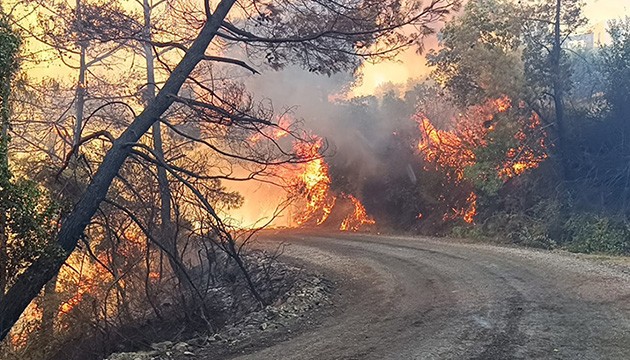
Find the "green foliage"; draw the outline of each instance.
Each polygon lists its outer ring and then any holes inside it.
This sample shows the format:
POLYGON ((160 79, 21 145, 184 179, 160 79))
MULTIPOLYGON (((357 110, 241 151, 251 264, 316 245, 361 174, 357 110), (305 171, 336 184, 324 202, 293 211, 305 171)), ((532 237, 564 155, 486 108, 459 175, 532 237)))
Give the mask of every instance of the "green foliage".
POLYGON ((432 51, 427 56, 429 65, 435 66, 434 77, 440 85, 448 89, 459 104, 464 106, 481 103, 488 98, 495 98, 506 95, 516 99, 522 91, 524 78, 520 47, 521 20, 514 16, 515 8, 512 3, 500 0, 468 1, 463 15, 446 25, 441 34, 441 48, 438 52, 432 51))
POLYGON ((0 15, 0 78, 5 80, 11 78, 18 68, 19 63, 17 57, 21 41, 18 35, 14 33, 8 23, 8 21, 4 15, 0 15))
MULTIPOLYGON (((10 110, 8 102, 11 89, 11 81, 19 66, 18 59, 18 53, 21 42, 20 38, 14 33, 9 25, 5 15, 0 14, 0 102, 0 115, 3 129, 2 131, 1 148, 2 153, 0 156, 5 156, 8 140, 6 135, 6 131, 9 125, 9 114, 10 110)), ((6 165, 1 165, 0 173, 6 171, 6 165)))
POLYGON ((480 143, 469 149, 474 153, 475 163, 464 170, 464 177, 472 186, 477 196, 478 213, 475 225, 451 228, 454 235, 477 238, 488 237, 528 246, 551 248, 561 245, 573 251, 624 254, 629 252, 629 226, 625 221, 600 215, 611 209, 628 209, 630 169, 627 164, 630 104, 630 18, 610 23, 611 44, 600 50, 585 50, 567 51, 567 42, 587 23, 582 14, 583 3, 578 0, 564 0, 558 10, 556 1, 540 0, 517 2, 502 0, 469 1, 462 16, 447 24, 441 36, 441 50, 429 54, 429 64, 435 66, 433 75, 436 81, 449 92, 460 106, 480 104, 506 94, 519 106, 492 119, 493 130, 488 132, 480 143), (506 162, 506 153, 523 145, 517 140, 519 131, 529 139, 538 139, 526 120, 533 109, 539 114, 547 135, 546 147, 552 161, 562 161, 555 164, 571 171, 555 172, 552 166, 517 179, 502 179, 497 170, 506 162), (561 120, 553 120, 557 114, 553 101, 554 94, 561 97, 561 103, 569 104, 561 120), (571 153, 571 157, 555 156, 550 141, 560 138, 564 152, 571 153))
POLYGON ((587 214, 578 214, 571 216, 565 225, 566 233, 568 237, 566 246, 570 251, 588 253, 602 253, 622 255, 630 253, 630 225, 627 221, 615 219, 598 214, 587 214))
POLYGON ((627 119, 628 114, 630 114, 630 18, 626 17, 623 21, 619 20, 609 22, 609 33, 612 39, 611 43, 602 49, 602 57, 604 76, 606 80, 606 87, 605 96, 610 105, 617 116, 627 119))
POLYGON ((560 9, 560 39, 562 47, 560 54, 559 73, 555 73, 553 62, 554 35, 556 20, 556 1, 548 0, 535 0, 527 2, 519 11, 522 17, 526 19, 523 23, 523 35, 524 47, 523 56, 525 64, 525 72, 529 87, 535 97, 543 97, 549 93, 553 93, 553 82, 559 79, 565 91, 569 91, 572 86, 572 64, 568 53, 565 49, 567 38, 578 33, 580 28, 586 24, 587 20, 582 13, 583 2, 579 0, 563 0, 560 9))
POLYGON ((456 225, 452 227, 450 235, 456 238, 465 238, 479 240, 483 240, 488 238, 488 234, 484 233, 484 232, 481 226, 467 224, 465 225, 456 225))
POLYGON ((523 213, 516 213, 514 214, 505 214, 504 223, 504 229, 507 238, 513 243, 525 246, 546 249, 554 249, 558 243, 552 239, 549 234, 549 220, 539 217, 533 217, 523 213))
POLYGON ((19 65, 17 60, 20 43, 19 37, 11 30, 6 18, 1 18, 0 23, 0 84, 1 115, 2 119, 0 139, 0 267, 1 287, 12 285, 12 280, 26 267, 35 260, 44 255, 55 256, 56 252, 53 242, 59 208, 36 183, 23 179, 16 179, 10 168, 8 149, 10 138, 8 133, 10 113, 9 99, 11 91, 11 81, 19 65))
POLYGON ((497 156, 504 157, 504 153, 496 153, 491 147, 483 147, 475 150, 475 155, 481 158, 485 158, 486 161, 478 161, 473 165, 466 168, 464 172, 464 176, 471 181, 475 189, 477 190, 485 196, 490 197, 496 196, 503 185, 503 182, 497 174, 497 168, 495 160, 497 156))
MULTIPOLYGON (((550 249, 557 247, 558 243, 556 236, 561 233, 562 220, 560 217, 563 212, 563 207, 562 203, 556 200, 546 199, 536 199, 530 207, 528 204, 521 204, 518 206, 511 206, 504 204, 499 210, 494 212, 486 219, 482 225, 483 231, 486 235, 516 244, 531 247, 550 249)), ((526 196, 524 192, 519 196, 526 196)))
POLYGON ((494 130, 489 132, 485 138, 485 146, 479 146, 471 150, 475 155, 475 164, 466 168, 464 174, 466 179, 470 181, 478 192, 478 196, 491 198, 496 196, 504 184, 504 180, 500 178, 498 171, 506 161, 506 155, 510 149, 518 148, 518 142, 515 136, 521 126, 519 123, 519 118, 512 112, 495 116, 494 121, 494 130))
POLYGON ((12 180, 7 187, 0 191, 0 201, 6 217, 5 232, 7 236, 7 261, 6 268, 8 285, 11 286, 11 278, 16 276, 28 265, 42 256, 55 256, 56 250, 53 242, 60 209, 48 196, 45 192, 34 183, 27 180, 12 180))

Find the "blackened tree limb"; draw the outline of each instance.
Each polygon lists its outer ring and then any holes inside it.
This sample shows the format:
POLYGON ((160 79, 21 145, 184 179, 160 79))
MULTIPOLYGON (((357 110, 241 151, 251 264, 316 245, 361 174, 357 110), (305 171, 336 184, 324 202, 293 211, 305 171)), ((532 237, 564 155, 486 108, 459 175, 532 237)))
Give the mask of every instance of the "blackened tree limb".
POLYGON ((301 36, 281 37, 262 37, 242 29, 227 21, 223 22, 222 26, 225 30, 229 31, 231 35, 221 33, 217 34, 224 39, 238 42, 279 43, 299 43, 317 40, 321 38, 330 37, 339 37, 343 38, 347 37, 366 36, 376 36, 387 33, 400 28, 406 25, 413 25, 424 19, 431 21, 437 20, 444 14, 448 12, 457 2, 444 2, 440 0, 432 0, 430 4, 424 7, 420 12, 409 18, 402 21, 378 27, 367 29, 360 29, 348 31, 332 28, 301 36))
POLYGON ((249 71, 253 74, 259 74, 259 72, 255 69, 243 61, 241 60, 231 58, 216 56, 205 55, 204 60, 216 62, 228 63, 229 64, 237 65, 244 68, 249 71))
POLYGON ((240 253, 241 248, 238 248, 235 240, 230 232, 214 208, 203 194, 192 184, 171 168, 167 163, 163 162, 159 159, 155 159, 174 177, 181 183, 187 187, 197 199, 200 203, 202 207, 210 216, 213 220, 211 224, 212 229, 219 240, 214 240, 216 244, 220 246, 226 254, 232 258, 236 263, 247 282, 249 291, 255 299, 261 306, 268 305, 264 298, 260 294, 246 266, 240 253))
POLYGON ((202 59, 207 48, 215 36, 223 21, 234 4, 236 0, 221 0, 214 13, 208 20, 187 52, 172 73, 157 96, 129 126, 112 145, 87 189, 73 209, 64 220, 57 236, 58 253, 40 257, 25 270, 8 290, 0 303, 0 340, 4 339, 32 300, 39 294, 43 286, 57 273, 64 262, 74 250, 85 229, 101 203, 106 197, 109 187, 131 151, 129 144, 136 143, 172 104, 174 100, 170 95, 177 94, 191 72, 202 59))

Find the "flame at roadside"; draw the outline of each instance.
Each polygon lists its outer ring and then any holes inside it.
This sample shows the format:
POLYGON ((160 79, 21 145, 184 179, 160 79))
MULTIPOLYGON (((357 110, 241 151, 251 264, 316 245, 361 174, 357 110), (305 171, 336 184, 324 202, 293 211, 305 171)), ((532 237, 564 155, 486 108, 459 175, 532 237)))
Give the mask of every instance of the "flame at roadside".
POLYGON ((336 227, 341 230, 358 231, 365 226, 375 225, 375 220, 369 217, 365 208, 356 196, 342 193, 337 193, 331 189, 332 183, 326 156, 327 144, 324 139, 310 132, 301 131, 291 116, 284 114, 277 119, 277 126, 265 128, 249 137, 248 141, 256 146, 265 146, 265 142, 274 142, 284 147, 291 146, 296 159, 295 163, 284 164, 274 168, 270 172, 280 185, 272 185, 254 182, 244 182, 227 186, 232 190, 243 192, 245 202, 241 208, 228 210, 228 215, 236 226, 246 228, 265 223, 272 217, 266 206, 271 203, 292 205, 283 208, 270 223, 268 227, 313 227, 317 226, 336 227), (334 211, 336 219, 329 219, 334 211), (253 197, 255 201, 247 201, 253 197))
POLYGON ((343 231, 359 231, 363 226, 372 225, 376 223, 374 219, 368 215, 362 203, 352 195, 345 195, 352 203, 354 211, 345 218, 340 225, 339 229, 343 231))
POLYGON ((303 199, 296 201, 299 207, 294 220, 294 226, 298 227, 307 226, 316 226, 325 225, 333 211, 347 211, 338 228, 343 231, 359 231, 365 227, 376 224, 374 219, 370 217, 360 200, 350 194, 335 194, 331 189, 331 179, 329 173, 329 167, 321 153, 323 141, 320 137, 313 143, 298 143, 294 145, 296 153, 302 158, 311 160, 295 167, 290 175, 294 178, 294 188, 297 195, 303 199), (339 203, 348 201, 352 204, 350 210, 339 203))
POLYGON ((331 181, 329 174, 329 169, 320 153, 323 143, 322 139, 318 139, 313 143, 298 143, 294 144, 296 153, 302 158, 311 160, 299 165, 296 172, 292 175, 296 178, 295 184, 297 193, 303 196, 305 200, 305 208, 298 213, 294 221, 297 226, 301 226, 313 222, 319 226, 327 220, 335 204, 337 197, 332 194, 330 190, 331 181))
MULTIPOLYGON (((513 108, 511 99, 505 96, 480 105, 472 107, 455 119, 455 128, 448 130, 438 130, 426 116, 419 114, 415 116, 415 120, 418 124, 421 134, 418 144, 418 150, 425 160, 435 168, 444 171, 448 179, 460 184, 465 178, 464 173, 465 169, 476 164, 477 160, 474 149, 487 146, 487 135, 495 129, 495 121, 498 114, 505 113, 513 108)), ((534 151, 528 134, 525 129, 521 129, 514 136, 519 145, 508 150, 505 155, 505 161, 496 169, 498 177, 505 182, 511 179, 539 166, 542 161, 547 158, 547 154, 534 151)), ((476 192, 471 192, 466 201, 466 206, 452 209, 452 212, 443 214, 443 220, 461 218, 467 223, 473 223, 477 210, 477 196, 476 192)), ((545 133, 541 129, 541 122, 539 116, 533 111, 527 121, 526 129, 530 133, 539 132, 539 137, 532 139, 540 149, 545 149, 545 133)), ((524 104, 519 104, 519 108, 523 108, 524 104)))

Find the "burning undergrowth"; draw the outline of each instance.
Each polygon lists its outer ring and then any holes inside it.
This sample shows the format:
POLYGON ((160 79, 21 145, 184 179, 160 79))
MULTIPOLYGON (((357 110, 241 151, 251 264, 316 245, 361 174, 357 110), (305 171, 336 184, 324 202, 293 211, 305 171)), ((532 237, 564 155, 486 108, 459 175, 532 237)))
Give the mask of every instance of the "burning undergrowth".
POLYGON ((314 226, 351 231, 369 230, 374 228, 416 230, 438 233, 457 223, 473 224, 485 199, 513 179, 537 167, 547 158, 546 137, 538 116, 521 103, 504 96, 479 105, 459 109, 439 95, 439 89, 423 84, 401 96, 391 93, 379 97, 358 98, 336 103, 334 132, 319 125, 320 137, 308 144, 294 144, 294 150, 306 159, 313 159, 284 171, 283 175, 291 184, 291 192, 296 201, 291 213, 292 225, 297 227, 314 226))
MULTIPOLYGON (((420 127, 421 136, 418 146, 418 150, 429 164, 436 170, 445 172, 446 180, 457 186, 468 182, 474 188, 466 198, 466 205, 462 207, 452 207, 452 213, 443 214, 443 220, 461 218, 467 223, 473 223, 476 214, 478 196, 474 190, 479 179, 485 184, 494 184, 498 187, 512 178, 537 167, 547 156, 544 143, 545 133, 540 128, 540 118, 534 113, 527 114, 523 104, 513 110, 512 101, 506 96, 469 108, 453 120, 454 128, 448 131, 436 129, 429 119, 422 114, 416 114, 414 118, 420 127), (507 116, 510 118, 510 124, 505 125, 507 116)), ((432 170, 425 166, 424 170, 432 170)))
POLYGON ((314 145, 307 148, 298 148, 298 153, 307 158, 316 158, 295 170, 297 178, 292 189, 296 196, 304 198, 298 200, 298 204, 303 206, 296 214, 295 222, 297 226, 317 225, 337 228, 343 231, 359 231, 375 224, 375 220, 368 215, 361 201, 351 194, 335 193, 331 188, 332 183, 329 173, 329 165, 325 162, 325 158, 319 154, 322 144, 321 138, 314 145))
POLYGON ((277 117, 276 125, 264 129, 251 135, 248 140, 255 146, 272 146, 286 154, 290 154, 294 158, 289 162, 272 167, 270 177, 276 180, 286 192, 287 202, 291 204, 286 210, 288 218, 286 225, 290 227, 322 227, 344 231, 353 231, 366 230, 375 225, 375 221, 367 212, 360 199, 352 193, 334 190, 330 173, 330 145, 326 138, 316 134, 312 129, 305 129, 304 124, 286 113, 277 117))
POLYGON ((329 165, 325 156, 325 144, 324 139, 315 136, 311 142, 294 142, 293 147, 295 152, 304 162, 285 167, 279 172, 288 184, 287 188, 290 196, 294 201, 292 208, 291 225, 297 227, 304 227, 319 226, 327 228, 334 228, 344 231, 354 231, 365 230, 375 225, 375 220, 367 214, 366 210, 361 201, 351 194, 335 191, 331 188, 332 182, 329 172, 329 165))

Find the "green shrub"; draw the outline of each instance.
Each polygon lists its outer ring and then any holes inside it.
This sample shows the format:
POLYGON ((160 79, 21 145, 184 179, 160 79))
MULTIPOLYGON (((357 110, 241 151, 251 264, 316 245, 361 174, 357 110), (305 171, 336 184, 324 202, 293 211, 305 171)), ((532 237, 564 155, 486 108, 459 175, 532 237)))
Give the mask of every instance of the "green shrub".
POLYGON ((477 240, 487 238, 487 237, 479 226, 466 224, 467 225, 457 225, 452 227, 451 232, 451 236, 457 238, 465 238, 477 240))
POLYGON ((570 217, 565 224, 565 229, 568 240, 566 246, 569 251, 587 253, 604 253, 621 255, 622 254, 630 254, 630 225, 627 221, 594 214, 577 214, 570 217))
POLYGON ((509 236, 513 242, 524 246, 545 249, 552 249, 556 247, 557 243, 539 226, 524 226, 516 231, 509 234, 509 236))

